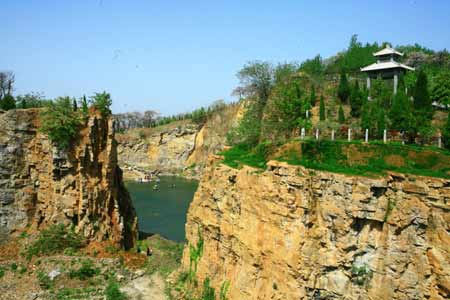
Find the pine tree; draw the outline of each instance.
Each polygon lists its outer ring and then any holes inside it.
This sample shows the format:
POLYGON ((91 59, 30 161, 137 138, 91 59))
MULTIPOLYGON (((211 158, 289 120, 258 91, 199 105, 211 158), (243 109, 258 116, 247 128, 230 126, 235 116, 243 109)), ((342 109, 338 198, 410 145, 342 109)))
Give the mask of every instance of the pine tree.
POLYGON ((85 118, 88 116, 89 112, 88 102, 87 101, 86 96, 83 96, 81 100, 81 105, 82 113, 85 118))
POLYGON ((350 96, 351 113, 352 117, 359 117, 361 113, 361 109, 363 102, 363 94, 359 87, 359 82, 355 80, 355 83, 352 89, 350 96))
POLYGON ((3 99, 0 100, 0 109, 7 110, 13 109, 17 107, 16 106, 15 100, 13 96, 9 94, 8 94, 4 96, 3 99))
POLYGON ((391 109, 389 113, 389 118, 391 122, 391 127, 396 130, 407 131, 411 130, 413 116, 411 110, 411 103, 406 95, 401 88, 394 97, 393 102, 391 109))
POLYGON ((326 118, 326 112, 324 100, 324 99, 323 95, 320 99, 320 111, 319 109, 320 117, 320 121, 324 121, 326 118))
POLYGON ((344 111, 342 105, 340 105, 338 115, 338 120, 340 124, 344 124, 345 122, 345 116, 344 111))
POLYGON ((446 124, 443 129, 442 134, 443 142, 445 147, 450 150, 450 113, 449 111, 446 124))
POLYGON ((431 101, 430 96, 428 90, 428 81, 427 76, 423 70, 419 71, 415 87, 413 93, 414 104, 414 108, 417 110, 421 110, 423 112, 431 112, 432 107, 431 106, 431 101))
POLYGON ((385 113, 384 109, 379 109, 377 113, 377 122, 376 120, 377 126, 377 135, 380 139, 383 135, 383 133, 386 128, 386 120, 385 113))
POLYGON ((362 107, 361 112, 361 126, 363 130, 368 129, 370 130, 372 127, 372 121, 371 116, 370 105, 367 101, 362 107))
POLYGON ((313 86, 312 84, 310 98, 310 102, 311 106, 314 106, 316 102, 316 97, 314 84, 313 86))
POLYGON ((350 95, 350 87, 345 72, 341 72, 339 85, 338 88, 338 96, 342 103, 347 103, 348 99, 350 95))
POLYGON ((73 110, 76 111, 78 110, 77 103, 75 99, 73 99, 73 110))

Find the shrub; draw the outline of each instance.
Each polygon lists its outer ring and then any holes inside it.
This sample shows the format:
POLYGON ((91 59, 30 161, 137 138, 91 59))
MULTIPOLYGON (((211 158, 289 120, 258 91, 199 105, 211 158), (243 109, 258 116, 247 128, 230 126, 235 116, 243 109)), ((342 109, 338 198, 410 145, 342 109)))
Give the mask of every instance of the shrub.
POLYGON ((205 300, 215 300, 215 289, 210 286, 210 280, 207 276, 207 278, 205 278, 203 286, 202 298, 200 299, 205 300))
POLYGON ((38 238, 27 250, 27 258, 30 259, 35 255, 50 254, 59 253, 63 251, 68 248, 79 249, 84 245, 84 240, 81 236, 77 234, 71 229, 68 230, 65 225, 61 224, 51 226, 47 229, 41 231, 38 238))
POLYGON ((0 266, 0 278, 1 278, 5 275, 5 271, 3 267, 0 266))
POLYGON ((118 283, 114 280, 110 280, 105 290, 105 292, 106 300, 124 300, 126 299, 126 295, 122 292, 120 290, 118 283))
POLYGON ((81 122, 79 113, 73 111, 72 100, 68 97, 57 98, 54 102, 49 103, 46 109, 41 112, 41 117, 42 125, 40 130, 44 133, 47 134, 51 142, 55 144, 60 149, 67 149, 74 138, 78 133, 81 122))
POLYGON ((13 109, 16 108, 16 103, 14 97, 11 95, 8 94, 4 96, 3 99, 0 100, 0 109, 7 110, 13 109))
POLYGON ((371 278, 372 278, 373 274, 372 270, 369 268, 367 264, 364 264, 360 266, 353 265, 351 270, 352 276, 353 281, 358 285, 360 286, 367 285, 371 278))
POLYGON ((71 270, 69 273, 69 277, 72 278, 76 278, 81 280, 85 280, 99 274, 100 273, 100 269, 98 268, 94 268, 91 260, 85 260, 84 262, 83 260, 81 267, 77 270, 71 270))
POLYGON ((52 287, 52 282, 49 276, 45 273, 41 271, 40 270, 37 274, 37 278, 40 286, 44 289, 48 289, 52 287))

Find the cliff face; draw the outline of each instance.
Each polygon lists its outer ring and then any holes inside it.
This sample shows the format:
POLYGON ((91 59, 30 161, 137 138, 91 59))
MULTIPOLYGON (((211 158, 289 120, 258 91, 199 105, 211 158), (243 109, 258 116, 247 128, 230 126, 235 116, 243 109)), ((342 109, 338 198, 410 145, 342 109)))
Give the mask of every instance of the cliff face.
POLYGON ((237 123, 242 112, 242 108, 238 105, 230 105, 227 108, 212 115, 202 127, 188 122, 184 122, 177 124, 171 124, 155 128, 142 129, 138 129, 133 132, 118 135, 119 146, 118 150, 119 164, 123 166, 137 167, 139 169, 158 171, 164 174, 182 174, 189 177, 199 178, 209 155, 223 150, 226 142, 226 135, 229 129, 237 123), (140 137, 139 131, 143 136, 140 137))
POLYGON ((189 209, 186 231, 188 243, 183 256, 183 268, 189 269, 189 245, 196 245, 200 235, 204 241, 203 254, 198 263, 197 277, 200 281, 208 277, 217 291, 226 279, 231 284, 228 296, 230 300, 247 299, 449 299, 450 292, 450 180, 392 174, 382 179, 362 178, 310 170, 277 162, 270 162, 267 170, 262 173, 246 166, 239 171, 213 161, 205 171, 194 199, 189 209))
POLYGON ((26 228, 39 229, 55 223, 61 223, 75 226, 75 230, 82 233, 90 240, 109 240, 126 247, 132 247, 137 237, 137 221, 131 200, 122 182, 122 172, 117 164, 116 144, 111 120, 104 118, 92 111, 87 124, 81 131, 78 142, 67 152, 57 150, 52 146, 47 137, 38 131, 39 123, 39 110, 30 109, 28 110, 12 110, 0 115, 0 231, 3 239, 26 228))

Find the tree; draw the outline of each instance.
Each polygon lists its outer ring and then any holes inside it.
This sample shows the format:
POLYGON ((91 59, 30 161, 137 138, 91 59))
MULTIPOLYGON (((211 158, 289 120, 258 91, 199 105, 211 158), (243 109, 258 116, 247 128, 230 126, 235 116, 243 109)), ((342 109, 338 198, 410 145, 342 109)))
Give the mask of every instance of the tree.
POLYGON ((392 106, 389 115, 390 120, 392 129, 403 131, 410 131, 412 124, 412 119, 413 117, 411 107, 411 102, 401 88, 394 97, 392 106))
POLYGON ((74 112, 75 111, 79 110, 78 109, 77 103, 75 97, 72 102, 73 104, 72 103, 73 107, 74 112))
POLYGON ((430 96, 428 90, 428 81, 427 76, 424 71, 420 70, 418 74, 416 82, 413 93, 414 105, 415 110, 420 110, 426 112, 430 112, 431 110, 431 103, 430 96))
POLYGON ((324 121, 326 118, 326 111, 325 107, 324 98, 325 97, 321 96, 320 101, 320 106, 319 111, 320 117, 320 121, 324 121))
POLYGON ((266 62, 256 61, 247 63, 238 73, 237 76, 240 81, 242 88, 253 96, 257 97, 258 101, 264 104, 266 103, 273 85, 273 67, 270 63, 266 62))
POLYGON ((110 106, 112 105, 112 101, 109 93, 103 92, 101 93, 95 93, 91 98, 92 105, 101 112, 101 113, 104 117, 110 115, 111 113, 110 106))
POLYGON ((6 94, 0 102, 0 109, 7 110, 13 109, 16 108, 16 104, 15 100, 13 96, 9 94, 6 94))
POLYGON ((14 73, 10 72, 0 72, 0 100, 1 100, 7 95, 12 95, 14 82, 15 82, 15 77, 14 73))
POLYGON ((338 115, 338 120, 340 124, 344 124, 345 122, 345 116, 344 111, 342 105, 340 105, 338 115))
POLYGON ((342 103, 347 103, 347 101, 350 95, 350 89, 346 74, 346 73, 342 71, 340 76, 340 80, 338 88, 338 96, 342 103))
POLYGON ((314 77, 317 77, 322 75, 324 71, 324 67, 321 56, 320 55, 316 55, 313 59, 308 59, 303 62, 300 67, 300 70, 314 77))
POLYGON ((376 112, 377 114, 376 126, 377 132, 377 137, 381 138, 383 135, 383 133, 386 128, 386 121, 385 110, 382 108, 378 106, 376 107, 378 108, 376 112))
POLYGON ((365 102, 362 107, 361 112, 361 126, 363 130, 368 129, 370 129, 369 130, 373 128, 372 124, 371 111, 370 103, 369 102, 365 102))
POLYGON ((316 97, 315 88, 313 84, 311 87, 310 102, 311 106, 314 106, 316 102, 316 97))
POLYGON ((352 89, 351 92, 350 96, 351 114, 352 117, 359 117, 361 113, 361 109, 363 102, 363 94, 359 87, 359 82, 356 80, 352 89))
POLYGON ((48 107, 41 112, 41 126, 40 130, 44 133, 47 134, 51 142, 55 144, 60 149, 68 149, 74 138, 78 133, 81 122, 80 116, 77 112, 73 112, 72 101, 71 97, 61 97, 52 102, 49 103, 48 107))
POLYGON ((433 86, 431 92, 431 96, 432 100, 445 105, 450 105, 450 72, 449 70, 445 70, 443 71, 442 71, 435 77, 433 81, 434 81, 433 86))
POLYGON ((45 100, 42 94, 40 93, 36 93, 32 92, 27 94, 22 95, 18 95, 16 98, 16 103, 18 108, 26 109, 27 108, 36 108, 45 106, 51 100, 45 100))
POLYGON ((450 111, 448 114, 447 121, 442 131, 443 142, 445 147, 449 150, 450 150, 450 111))
POLYGON ((81 110, 84 117, 87 118, 87 117, 89 113, 88 100, 87 102, 86 96, 83 96, 81 100, 81 110))

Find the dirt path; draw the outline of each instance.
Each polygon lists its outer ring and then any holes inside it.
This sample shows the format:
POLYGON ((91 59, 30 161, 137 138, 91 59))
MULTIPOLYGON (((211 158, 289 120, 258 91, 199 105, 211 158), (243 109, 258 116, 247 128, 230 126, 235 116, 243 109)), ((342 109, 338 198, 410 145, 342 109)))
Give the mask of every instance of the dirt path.
POLYGON ((122 288, 121 290, 127 294, 130 300, 165 300, 167 299, 164 292, 165 288, 165 283, 162 277, 157 273, 150 276, 143 276, 135 279, 122 288))

